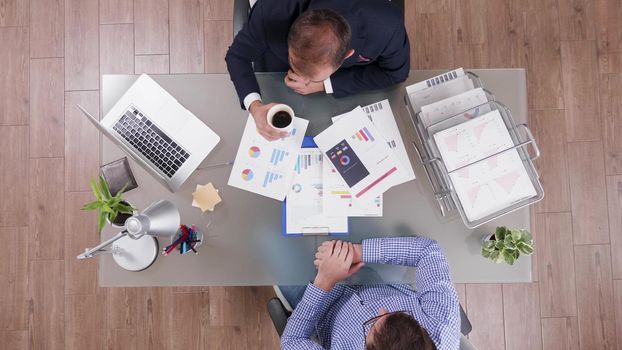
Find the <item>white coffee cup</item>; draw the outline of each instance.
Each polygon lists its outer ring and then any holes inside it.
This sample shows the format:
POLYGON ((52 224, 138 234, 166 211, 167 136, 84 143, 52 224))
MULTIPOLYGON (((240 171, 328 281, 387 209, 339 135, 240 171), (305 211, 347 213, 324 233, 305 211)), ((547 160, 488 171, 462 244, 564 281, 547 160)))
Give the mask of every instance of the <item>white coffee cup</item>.
POLYGON ((293 123, 295 115, 293 109, 287 105, 283 104, 278 104, 273 106, 268 110, 267 115, 267 121, 269 125, 276 129, 280 131, 290 132, 293 128, 293 123))

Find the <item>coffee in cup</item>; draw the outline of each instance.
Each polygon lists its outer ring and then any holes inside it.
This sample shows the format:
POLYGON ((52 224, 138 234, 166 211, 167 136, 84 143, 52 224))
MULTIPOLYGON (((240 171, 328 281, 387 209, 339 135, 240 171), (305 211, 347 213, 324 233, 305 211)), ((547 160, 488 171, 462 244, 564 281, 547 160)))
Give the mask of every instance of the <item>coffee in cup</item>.
POLYGON ((267 117, 268 124, 274 128, 280 131, 290 132, 293 128, 293 118, 295 117, 293 109, 287 105, 283 104, 277 104, 272 107, 268 110, 267 117))

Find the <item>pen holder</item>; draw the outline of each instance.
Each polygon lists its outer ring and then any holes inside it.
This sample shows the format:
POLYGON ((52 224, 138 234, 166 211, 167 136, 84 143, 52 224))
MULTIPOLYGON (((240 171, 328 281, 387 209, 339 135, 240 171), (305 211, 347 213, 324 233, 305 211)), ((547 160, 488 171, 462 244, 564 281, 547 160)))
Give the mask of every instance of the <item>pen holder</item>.
POLYGON ((182 224, 175 234, 171 238, 171 244, 163 249, 163 254, 167 255, 177 251, 181 254, 192 253, 198 254, 198 248, 202 245, 204 237, 203 233, 198 230, 195 225, 189 226, 191 227, 182 224), (187 238, 183 239, 184 231, 188 232, 187 238))

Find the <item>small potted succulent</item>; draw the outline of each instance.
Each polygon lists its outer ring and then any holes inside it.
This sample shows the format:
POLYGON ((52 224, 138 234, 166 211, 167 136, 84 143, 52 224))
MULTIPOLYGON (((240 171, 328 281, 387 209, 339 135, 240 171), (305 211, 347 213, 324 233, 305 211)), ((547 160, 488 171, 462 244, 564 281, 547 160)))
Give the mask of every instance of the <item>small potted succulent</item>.
POLYGON ((533 243, 532 236, 529 231, 521 229, 522 230, 510 230, 505 227, 497 227, 495 233, 487 235, 483 239, 482 256, 498 263, 506 262, 507 264, 512 265, 521 254, 530 255, 533 253, 533 243))
POLYGON ((110 193, 109 185, 102 175, 97 183, 94 179, 89 180, 91 187, 96 199, 93 201, 84 205, 82 210, 99 210, 97 226, 100 233, 107 221, 116 227, 123 227, 127 219, 132 216, 136 209, 132 205, 122 198, 122 194, 127 186, 123 186, 114 196, 110 193))

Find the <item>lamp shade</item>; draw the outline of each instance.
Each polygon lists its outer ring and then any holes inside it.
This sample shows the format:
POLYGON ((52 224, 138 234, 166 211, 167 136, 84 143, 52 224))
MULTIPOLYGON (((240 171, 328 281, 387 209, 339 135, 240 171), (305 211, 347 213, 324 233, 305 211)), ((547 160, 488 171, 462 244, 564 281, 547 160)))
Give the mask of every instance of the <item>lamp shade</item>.
POLYGON ((139 238, 146 234, 158 237, 169 237, 175 234, 180 225, 180 215, 178 210, 174 204, 167 200, 161 200, 154 203, 140 213, 131 217, 126 220, 125 227, 128 234, 134 238, 139 238))

